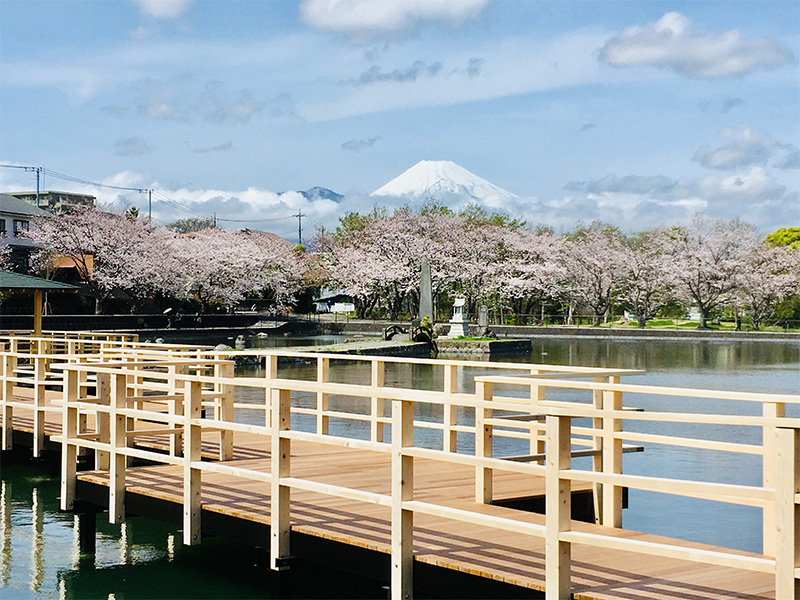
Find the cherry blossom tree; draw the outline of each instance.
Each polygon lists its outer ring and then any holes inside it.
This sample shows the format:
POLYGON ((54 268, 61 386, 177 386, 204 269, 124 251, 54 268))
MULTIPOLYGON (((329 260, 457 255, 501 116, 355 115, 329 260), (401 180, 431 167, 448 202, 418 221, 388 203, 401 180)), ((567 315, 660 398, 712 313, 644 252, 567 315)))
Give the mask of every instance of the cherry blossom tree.
POLYGON ((568 243, 566 257, 571 297, 592 310, 594 325, 599 325, 602 319, 606 317, 614 299, 614 294, 621 282, 623 274, 623 249, 618 231, 610 227, 594 223, 591 227, 579 229, 568 243))
POLYGON ((739 296, 751 317, 753 328, 758 330, 764 320, 771 315, 780 299, 788 295, 797 293, 800 286, 800 247, 793 249, 787 246, 772 246, 762 243, 748 248, 739 279, 739 296))
POLYGON ((12 270, 12 264, 10 259, 11 251, 11 247, 8 245, 0 245, 0 270, 8 271, 12 270))
POLYGON ((737 290, 738 282, 744 266, 745 250, 753 247, 756 239, 754 228, 737 220, 726 222, 697 215, 689 226, 675 227, 667 231, 665 250, 669 254, 671 279, 678 298, 697 307, 700 314, 699 328, 705 328, 712 309, 729 301, 737 290))
POLYGON ((159 228, 153 228, 139 219, 128 219, 121 215, 90 208, 63 212, 55 216, 39 219, 27 236, 43 247, 33 255, 34 271, 53 274, 55 267, 66 262, 75 267, 91 296, 95 298, 95 311, 101 312, 102 302, 113 290, 122 289, 133 297, 141 299, 149 294, 170 288, 174 283, 172 279, 174 272, 170 267, 170 256, 163 251, 170 236, 159 228))
POLYGON ((668 304, 673 297, 669 274, 671 265, 664 250, 665 232, 658 228, 625 239, 619 250, 620 268, 620 281, 617 291, 617 298, 623 307, 634 314, 639 328, 644 328, 646 324, 660 309, 668 304))
POLYGON ((251 293, 267 291, 280 307, 284 307, 292 299, 302 280, 303 268, 292 246, 249 233, 217 229, 208 229, 172 237, 171 250, 179 265, 178 272, 179 288, 175 294, 182 299, 195 298, 207 309, 217 302, 231 309, 251 293))
POLYGON ((508 252, 506 259, 501 263, 499 275, 495 281, 495 292, 498 297, 510 306, 514 314, 529 314, 538 303, 543 314, 545 300, 549 297, 555 297, 563 290, 567 280, 566 264, 562 259, 566 251, 566 241, 549 233, 539 234, 523 229, 506 232, 504 244, 508 252))

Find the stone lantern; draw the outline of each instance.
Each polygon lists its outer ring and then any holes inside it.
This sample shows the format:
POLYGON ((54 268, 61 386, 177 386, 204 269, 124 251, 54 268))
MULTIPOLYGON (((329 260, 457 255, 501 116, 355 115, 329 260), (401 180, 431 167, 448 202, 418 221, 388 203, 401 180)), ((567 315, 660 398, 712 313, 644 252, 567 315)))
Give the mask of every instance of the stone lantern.
POLYGON ((449 338, 465 337, 469 336, 469 318, 465 311, 466 302, 464 298, 457 298, 454 303, 453 311, 453 315, 450 321, 451 328, 447 336, 449 338))

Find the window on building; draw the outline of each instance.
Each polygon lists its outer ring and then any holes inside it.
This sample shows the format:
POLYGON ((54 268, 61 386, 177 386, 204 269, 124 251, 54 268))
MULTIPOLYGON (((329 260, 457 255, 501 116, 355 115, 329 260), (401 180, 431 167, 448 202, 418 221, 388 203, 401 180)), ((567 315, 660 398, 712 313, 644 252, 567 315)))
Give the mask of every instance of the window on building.
POLYGON ((24 232, 29 231, 29 221, 21 220, 14 220, 14 236, 20 236, 24 232))
POLYGON ((0 237, 5 237, 7 234, 6 220, 4 219, 0 219, 0 237))

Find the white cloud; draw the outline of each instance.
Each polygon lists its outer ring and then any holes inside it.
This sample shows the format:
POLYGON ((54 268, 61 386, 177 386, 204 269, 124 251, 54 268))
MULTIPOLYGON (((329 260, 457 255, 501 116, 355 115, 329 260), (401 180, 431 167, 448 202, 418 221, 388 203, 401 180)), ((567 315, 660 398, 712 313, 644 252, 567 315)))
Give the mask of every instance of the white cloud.
POLYGON ((730 170, 757 165, 765 165, 775 152, 785 146, 777 141, 773 136, 761 132, 754 128, 744 125, 737 128, 724 128, 718 133, 728 142, 716 148, 705 145, 698 148, 692 158, 706 168, 726 170, 730 170))
POLYGON ((794 61, 794 57, 788 48, 779 41, 769 38, 742 39, 739 30, 730 30, 719 33, 700 31, 690 31, 691 22, 686 17, 676 12, 668 12, 658 22, 640 26, 630 26, 619 35, 607 41, 599 52, 599 59, 608 64, 619 67, 632 67, 649 66, 671 69, 684 76, 693 78, 708 79, 728 76, 743 75, 759 68, 774 68, 794 61))
POLYGON ((587 220, 598 219, 629 229, 639 229, 662 222, 673 223, 688 219, 693 212, 704 211, 711 216, 726 218, 738 217, 758 227, 768 229, 778 227, 791 211, 800 212, 793 193, 789 192, 759 165, 745 172, 725 176, 713 175, 697 179, 674 179, 663 176, 646 176, 632 175, 621 177, 609 175, 597 180, 567 183, 565 189, 575 193, 562 200, 545 203, 537 208, 543 220, 558 215, 587 220))
POLYGON ((342 33, 350 37, 354 42, 367 42, 375 36, 383 34, 407 35, 415 31, 420 22, 430 20, 441 20, 454 24, 459 24, 465 20, 477 16, 489 4, 487 0, 303 0, 299 10, 301 19, 307 24, 318 30, 342 33))
POLYGON ((192 0, 133 0, 143 14, 156 18, 174 19, 180 16, 186 11, 192 0))

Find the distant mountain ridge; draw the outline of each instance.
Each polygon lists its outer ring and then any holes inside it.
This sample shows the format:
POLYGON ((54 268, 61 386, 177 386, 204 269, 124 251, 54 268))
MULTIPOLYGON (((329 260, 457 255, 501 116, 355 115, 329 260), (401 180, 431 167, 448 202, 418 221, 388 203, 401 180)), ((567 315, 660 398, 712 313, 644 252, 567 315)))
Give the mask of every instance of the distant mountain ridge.
POLYGON ((310 201, 321 199, 331 200, 337 203, 344 199, 344 195, 335 192, 327 188, 316 186, 304 191, 298 192, 310 201))
POLYGON ((297 193, 301 195, 306 199, 310 201, 321 200, 319 199, 330 200, 339 204, 345 197, 345 196, 327 188, 316 186, 304 191, 282 191, 278 193, 279 196, 288 193, 297 193))
POLYGON ((373 197, 393 197, 412 201, 423 200, 429 198, 447 203, 456 201, 460 203, 473 202, 480 204, 496 205, 506 201, 517 199, 516 195, 493 184, 451 161, 433 161, 423 160, 369 195, 373 197))

